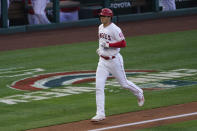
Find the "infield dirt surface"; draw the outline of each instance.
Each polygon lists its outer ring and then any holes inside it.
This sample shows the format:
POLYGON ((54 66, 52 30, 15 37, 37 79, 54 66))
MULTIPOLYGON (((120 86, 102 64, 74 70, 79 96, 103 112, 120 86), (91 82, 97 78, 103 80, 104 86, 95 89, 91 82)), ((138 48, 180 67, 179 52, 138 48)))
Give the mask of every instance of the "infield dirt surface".
MULTIPOLYGON (((197 119, 197 114, 176 118, 177 115, 181 115, 191 113, 197 113, 197 102, 193 102, 184 104, 147 110, 116 115, 112 116, 108 116, 106 120, 98 123, 93 123, 87 120, 65 124, 57 125, 35 129, 29 131, 61 131, 65 130, 72 131, 82 131, 101 128, 114 126, 118 126, 118 128, 114 128, 110 130, 131 131, 132 130, 145 128, 162 125, 184 121, 197 119), (136 123, 136 125, 120 127, 121 124, 136 123), (147 120, 155 120, 149 123, 147 120), (176 117, 172 119, 166 119, 168 118, 172 118, 172 116, 176 117), (166 118, 164 121, 162 118, 166 118), (138 123, 141 122, 142 124, 138 123)), ((83 27, 69 28, 53 30, 34 32, 20 33, 8 35, 0 35, 0 51, 14 50, 18 49, 33 48, 46 46, 63 44, 67 43, 71 44, 79 42, 96 41, 97 39, 97 32, 98 24, 97 26, 83 27)), ((193 15, 189 16, 173 17, 166 18, 149 20, 130 22, 118 23, 118 26, 122 29, 125 36, 136 36, 152 34, 166 33, 170 32, 183 31, 197 29, 197 15, 193 15)))
POLYGON ((111 129, 107 129, 105 130, 116 131, 132 131, 132 130, 145 128, 163 125, 173 123, 184 121, 197 119, 197 106, 197 102, 194 102, 190 103, 178 105, 175 105, 167 107, 158 108, 149 110, 145 110, 141 111, 128 113, 117 115, 110 116, 106 118, 106 120, 100 122, 94 123, 89 120, 87 120, 76 122, 65 124, 47 127, 29 130, 30 131, 77 131, 81 131, 94 130, 102 128, 117 126, 117 127, 111 129), (162 120, 162 118, 177 116, 185 114, 194 113, 192 112, 196 112, 196 114, 194 115, 171 119, 168 119, 162 120), (131 124, 132 123, 134 124, 130 126, 125 126, 123 125, 127 124, 131 124), (156 120, 152 122, 145 122, 149 120, 156 120), (139 121, 140 122, 142 123, 140 125, 139 121), (138 122, 139 124, 135 123, 138 122), (123 126, 124 126, 124 127, 120 127, 123 126))

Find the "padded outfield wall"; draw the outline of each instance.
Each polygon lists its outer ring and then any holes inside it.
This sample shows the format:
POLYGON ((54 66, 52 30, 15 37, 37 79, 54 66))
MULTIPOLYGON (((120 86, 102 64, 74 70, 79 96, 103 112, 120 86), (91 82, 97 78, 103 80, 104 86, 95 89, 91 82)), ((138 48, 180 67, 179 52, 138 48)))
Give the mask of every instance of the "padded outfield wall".
MULTIPOLYGON (((113 20, 116 24, 118 22, 133 21, 149 19, 153 19, 167 17, 175 16, 190 15, 197 14, 197 1, 195 0, 176 0, 176 3, 177 9, 173 11, 162 11, 162 8, 159 2, 159 0, 98 0, 93 2, 90 0, 74 0, 79 3, 80 10, 79 13, 79 19, 78 21, 62 23, 59 22, 59 14, 60 8, 67 7, 69 7, 67 5, 63 5, 59 0, 51 0, 51 5, 46 8, 49 9, 55 12, 51 15, 47 16, 51 18, 52 23, 51 24, 43 25, 29 25, 28 23, 22 22, 25 24, 14 24, 9 26, 7 20, 9 18, 11 10, 7 10, 7 6, 8 6, 6 1, 2 1, 1 6, 1 23, 0 34, 7 34, 21 32, 37 31, 41 30, 54 29, 72 27, 74 27, 96 25, 100 23, 98 16, 95 15, 95 12, 97 12, 102 8, 106 7, 110 8, 114 11, 114 15, 113 20)), ((27 1, 24 4, 24 13, 26 9, 30 8, 32 8, 28 6, 27 1)), ((20 0, 16 0, 15 4, 16 3, 18 4, 20 0)), ((71 6, 73 5, 68 5, 71 6)))

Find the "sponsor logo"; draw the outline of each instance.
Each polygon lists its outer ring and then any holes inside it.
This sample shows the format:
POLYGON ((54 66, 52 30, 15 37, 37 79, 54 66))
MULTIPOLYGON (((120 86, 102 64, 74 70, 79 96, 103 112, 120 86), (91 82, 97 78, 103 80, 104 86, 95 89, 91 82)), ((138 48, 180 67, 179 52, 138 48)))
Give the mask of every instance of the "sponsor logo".
POLYGON ((119 8, 131 8, 131 4, 132 5, 130 1, 125 1, 123 2, 118 2, 112 3, 110 4, 110 8, 118 9, 119 8))
MULTIPOLYGON (((15 95, 2 98, 0 98, 0 103, 11 104, 17 104, 23 102, 29 102, 37 100, 43 100, 71 95, 84 93, 85 92, 91 92, 95 91, 95 71, 77 71, 75 72, 68 72, 52 73, 39 75, 27 78, 14 82, 8 87, 15 89, 25 91, 32 91, 30 92, 26 92, 22 94, 15 95), (84 85, 86 86, 81 86, 84 85)), ((197 85, 197 69, 178 69, 176 70, 165 71, 145 70, 126 70, 126 74, 128 79, 136 84, 140 87, 144 89, 151 90, 155 90, 162 89, 179 87, 184 86, 197 85)), ((115 86, 120 86, 115 79, 109 79, 106 83, 106 91, 112 92, 114 93, 118 92, 122 89, 115 86)), ((109 78, 113 78, 111 75, 109 78)))

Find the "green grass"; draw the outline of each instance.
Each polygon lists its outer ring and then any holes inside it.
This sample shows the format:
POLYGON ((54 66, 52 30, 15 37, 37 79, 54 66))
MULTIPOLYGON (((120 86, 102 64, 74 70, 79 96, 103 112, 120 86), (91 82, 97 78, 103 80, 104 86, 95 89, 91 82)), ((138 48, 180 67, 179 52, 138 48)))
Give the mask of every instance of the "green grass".
MULTIPOLYGON (((84 70, 96 70, 98 59, 98 57, 95 52, 98 46, 97 41, 92 42, 73 44, 68 44, 62 45, 11 51, 6 51, 0 52, 0 69, 16 67, 20 67, 25 69, 36 68, 43 68, 45 71, 18 77, 0 77, 0 99, 7 96, 22 94, 27 92, 10 89, 6 86, 9 85, 13 82, 28 77, 32 77, 33 75, 54 72, 62 72, 84 70)), ((150 35, 126 38, 127 42, 127 47, 121 50, 124 59, 125 69, 152 69, 160 71, 165 71, 184 68, 191 69, 197 69, 197 30, 192 31, 178 32, 154 35, 150 35)), ((7 105, 3 103, 0 103, 0 130, 5 131, 16 131, 63 123, 88 119, 94 116, 96 107, 95 102, 95 93, 84 93, 82 94, 49 99, 47 100, 34 101, 27 103, 22 103, 14 105, 7 105)), ((191 86, 188 86, 166 90, 156 91, 145 91, 146 102, 144 107, 140 108, 137 105, 136 99, 132 94, 125 90, 121 90, 117 93, 110 92, 106 92, 106 114, 109 115, 154 108, 196 101, 197 96, 196 95, 197 89, 195 85, 191 86)), ((178 130, 182 126, 178 126, 174 125, 166 126, 155 128, 160 130, 171 129, 178 130)), ((185 122, 185 129, 189 129, 189 125, 196 130, 196 126, 192 120, 191 122, 185 122)), ((107 88, 115 88, 111 87, 107 86, 107 88)))

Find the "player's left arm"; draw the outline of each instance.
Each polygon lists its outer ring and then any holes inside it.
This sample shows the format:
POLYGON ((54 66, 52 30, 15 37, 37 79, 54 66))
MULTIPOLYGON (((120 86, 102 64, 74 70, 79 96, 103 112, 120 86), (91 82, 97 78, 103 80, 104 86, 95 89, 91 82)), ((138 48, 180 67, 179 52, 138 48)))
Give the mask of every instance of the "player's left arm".
POLYGON ((103 46, 109 48, 109 47, 118 48, 122 48, 126 47, 126 42, 124 38, 123 40, 117 41, 119 42, 111 43, 109 42, 103 43, 103 46))
POLYGON ((118 48, 122 48, 126 47, 126 43, 125 38, 123 34, 121 29, 120 28, 116 28, 118 29, 114 32, 114 36, 113 36, 117 42, 113 43, 108 42, 110 43, 108 43, 109 47, 118 48))
POLYGON ((109 47, 119 48, 123 48, 126 47, 126 43, 125 39, 124 39, 120 41, 115 43, 108 43, 109 45, 109 47))

